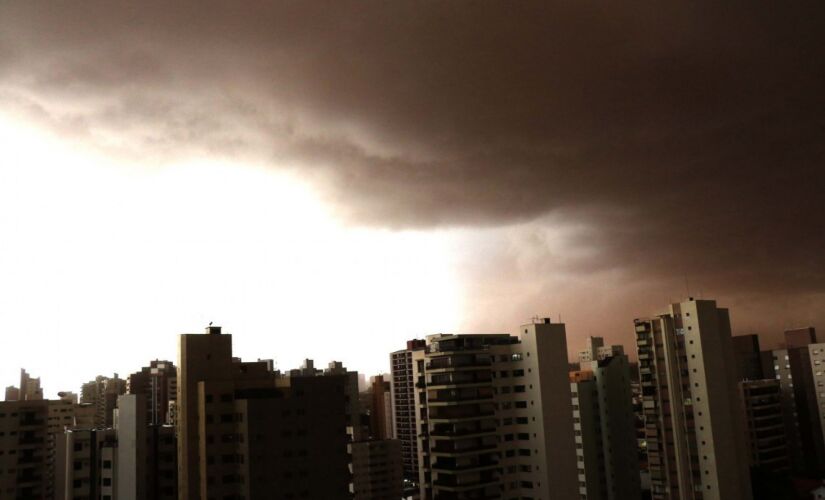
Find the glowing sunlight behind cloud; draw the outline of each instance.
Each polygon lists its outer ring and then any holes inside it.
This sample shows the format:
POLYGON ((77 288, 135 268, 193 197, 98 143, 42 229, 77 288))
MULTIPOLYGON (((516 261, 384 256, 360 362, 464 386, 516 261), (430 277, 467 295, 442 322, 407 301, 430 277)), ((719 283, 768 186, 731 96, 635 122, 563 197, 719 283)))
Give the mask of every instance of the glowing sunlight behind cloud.
POLYGON ((42 379, 48 395, 60 390, 76 390, 79 383, 100 374, 138 369, 155 357, 176 358, 176 334, 199 330, 211 320, 235 334, 236 352, 243 357, 272 356, 280 368, 291 368, 308 356, 323 364, 335 358, 367 374, 386 369, 387 354, 411 337, 457 327, 462 307, 452 265, 453 238, 443 233, 352 228, 343 226, 304 184, 272 169, 194 158, 176 164, 156 165, 126 164, 51 137, 6 117, 0 117, 0 314, 4 332, 0 360, 0 384, 15 382, 20 366, 42 379))

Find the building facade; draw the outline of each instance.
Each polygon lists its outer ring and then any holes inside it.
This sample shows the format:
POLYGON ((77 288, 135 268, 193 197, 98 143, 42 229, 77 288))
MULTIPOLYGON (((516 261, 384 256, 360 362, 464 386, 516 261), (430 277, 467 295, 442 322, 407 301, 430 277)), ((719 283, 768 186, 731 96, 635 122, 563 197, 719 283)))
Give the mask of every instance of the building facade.
POLYGON ((744 419, 736 382, 736 365, 729 362, 734 356, 728 311, 717 307, 714 300, 690 300, 672 304, 667 312, 654 317, 635 320, 641 385, 642 389, 652 495, 654 499, 747 499, 751 497, 744 419))
POLYGON ((778 380, 746 380, 739 383, 740 387, 746 419, 748 434, 748 443, 750 454, 750 465, 754 471, 774 473, 784 473, 791 470, 791 462, 782 409, 782 400, 780 384, 778 380))
POLYGON ((171 402, 175 401, 177 390, 177 370, 173 362, 156 360, 150 362, 149 366, 143 368, 139 371, 128 376, 126 390, 127 394, 142 394, 146 396, 145 401, 147 405, 149 423, 153 425, 162 425, 171 423, 168 413, 171 402))
POLYGON ((574 428, 577 451, 579 491, 582 499, 613 499, 640 498, 641 492, 635 422, 632 399, 630 366, 627 357, 622 354, 607 357, 589 364, 588 369, 571 373, 571 389, 573 400, 574 428))
POLYGON ((565 329, 563 324, 553 324, 546 318, 520 327, 517 334, 467 335, 434 335, 427 337, 423 369, 416 384, 415 413, 420 430, 418 438, 420 496, 425 499, 502 498, 507 499, 535 498, 554 499, 577 498, 576 461, 572 416, 568 403, 570 395, 565 329))
POLYGON ((354 500, 398 500, 402 494, 403 467, 401 455, 401 441, 391 439, 371 440, 351 443, 351 450, 354 500))
POLYGON ((407 342, 407 348, 390 354, 391 377, 391 401, 393 417, 393 437, 401 442, 404 478, 417 483, 419 479, 418 452, 418 416, 416 412, 416 387, 423 372, 425 340, 416 339, 407 342))
POLYGON ((348 447, 352 432, 348 425, 348 377, 344 375, 283 377, 271 371, 267 362, 242 362, 232 357, 232 337, 222 333, 220 327, 209 326, 205 334, 184 334, 179 339, 177 414, 178 428, 178 496, 181 500, 222 498, 273 499, 306 498, 351 499, 350 455, 348 447))
POLYGON ((787 348, 770 351, 769 362, 764 363, 763 367, 766 377, 774 377, 779 383, 783 415, 792 468, 796 474, 811 476, 819 476, 825 473, 825 392, 825 343, 816 343, 816 331, 812 327, 786 331, 785 336, 787 348))
POLYGON ((57 482, 55 499, 70 499, 111 500, 116 498, 116 437, 114 429, 69 429, 58 436, 57 455, 57 482))
POLYGON ((104 429, 113 427, 113 416, 116 405, 117 398, 126 392, 126 380, 120 378, 116 372, 113 377, 98 376, 94 380, 82 385, 80 400, 81 404, 88 404, 94 406, 94 427, 104 429))
POLYGON ((48 460, 48 433, 47 420, 49 412, 48 401, 38 400, 0 402, 0 452, 0 489, 0 498, 30 498, 35 499, 46 498, 47 492, 48 460))

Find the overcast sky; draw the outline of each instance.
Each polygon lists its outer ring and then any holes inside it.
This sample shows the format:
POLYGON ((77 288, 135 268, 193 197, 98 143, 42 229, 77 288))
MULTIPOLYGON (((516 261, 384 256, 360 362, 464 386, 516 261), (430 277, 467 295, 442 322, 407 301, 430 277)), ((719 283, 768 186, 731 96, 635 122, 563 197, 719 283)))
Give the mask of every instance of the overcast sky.
POLYGON ((825 331, 825 39, 825 10, 819 2, 658 3, 654 2, 210 2, 99 2, 2 2, 0 18, 0 385, 15 384, 20 366, 42 378, 48 394, 72 388, 100 373, 129 374, 155 358, 176 359, 176 333, 201 330, 211 320, 235 335, 236 352, 246 358, 273 358, 285 369, 310 356, 323 365, 334 358, 369 374, 388 369, 388 353, 412 338, 438 332, 509 332, 535 314, 564 320, 572 352, 589 333, 632 347, 632 319, 655 313, 689 293, 730 306, 734 333, 761 333, 765 347, 774 347, 783 329, 811 324, 825 331))

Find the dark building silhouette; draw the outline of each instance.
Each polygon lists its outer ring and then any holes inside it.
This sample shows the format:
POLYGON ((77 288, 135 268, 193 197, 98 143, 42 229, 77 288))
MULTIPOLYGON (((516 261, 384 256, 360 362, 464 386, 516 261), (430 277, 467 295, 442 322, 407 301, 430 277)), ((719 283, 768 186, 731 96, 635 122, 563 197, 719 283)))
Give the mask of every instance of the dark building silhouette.
POLYGON ((127 394, 144 394, 147 407, 147 415, 149 423, 153 425, 159 425, 171 423, 169 416, 169 410, 170 402, 174 402, 177 396, 177 368, 172 362, 156 360, 151 362, 149 366, 142 368, 140 372, 132 373, 127 380, 127 394))
POLYGON ((335 500, 351 498, 350 456, 348 450, 351 433, 348 427, 347 375, 284 377, 270 370, 267 362, 242 362, 232 357, 232 336, 221 333, 221 328, 209 326, 204 334, 185 334, 180 336, 178 371, 178 495, 181 500, 238 498, 255 499, 279 499, 306 498, 335 500))
POLYGON ((753 334, 732 337, 733 347, 736 364, 736 373, 737 381, 748 380, 758 380, 763 378, 762 361, 758 335, 753 334))

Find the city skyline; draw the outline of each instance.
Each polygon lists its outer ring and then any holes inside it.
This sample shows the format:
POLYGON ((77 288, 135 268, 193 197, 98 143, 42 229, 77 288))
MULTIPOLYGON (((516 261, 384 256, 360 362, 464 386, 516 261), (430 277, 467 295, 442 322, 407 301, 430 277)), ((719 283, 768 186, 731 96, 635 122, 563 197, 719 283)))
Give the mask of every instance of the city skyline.
POLYGON ((822 495, 824 393, 820 394, 825 350, 812 327, 784 332, 786 349, 763 350, 756 335, 731 336, 730 311, 713 300, 688 297, 655 315, 634 319, 639 366, 630 365, 624 346, 591 336, 577 349, 579 364, 570 364, 565 324, 537 316, 508 334, 437 334, 406 342, 406 348, 388 353, 392 372, 365 385, 362 375, 337 361, 320 370, 310 358, 293 370, 276 370, 270 359, 243 360, 233 349, 234 335, 211 323, 200 333, 179 334, 176 361, 153 361, 124 378, 99 376, 75 392, 59 392, 60 399, 46 398, 40 379, 21 369, 18 387, 8 387, 0 409, 1 462, 10 473, 0 478, 5 492, 33 498, 203 498, 238 495, 250 498, 333 498, 366 500, 420 500, 490 497, 521 498, 524 494, 550 498, 756 499, 797 498, 822 495))
POLYGON ((627 346, 634 340, 632 321, 686 296, 713 297, 731 309, 733 334, 759 333, 766 348, 776 347, 786 329, 825 324, 825 237, 822 231, 822 127, 825 45, 820 42, 825 10, 819 5, 606 5, 522 3, 367 3, 347 1, 231 4, 147 2, 137 9, 94 0, 80 4, 4 3, 0 8, 0 309, 5 345, 0 351, 0 383, 13 383, 21 366, 42 379, 47 391, 137 367, 149 359, 174 357, 176 335, 214 322, 237 334, 236 351, 244 358, 265 355, 287 368, 309 355, 319 360, 338 360, 367 374, 385 371, 386 355, 407 340, 441 332, 504 332, 533 316, 550 316, 567 324, 570 347, 593 334, 627 346), (313 343, 309 352, 293 338, 313 343))
MULTIPOLYGON (((90 381, 111 376, 127 376, 146 367, 141 368, 148 360, 152 363, 168 363, 175 357, 158 354, 137 362, 133 365, 115 367, 111 370, 97 373, 75 382, 62 382, 51 387, 48 381, 42 382, 43 377, 22 364, 19 368, 7 367, 3 373, 15 371, 15 376, 7 381, 0 380, 0 387, 13 387, 24 377, 39 375, 34 379, 41 398, 52 399, 77 392, 90 381)), ((323 359, 316 356, 308 350, 303 352, 295 362, 283 363, 274 358, 266 358, 254 345, 250 345, 250 352, 237 358, 249 363, 254 360, 271 359, 273 363, 272 368, 287 374, 301 366, 308 360, 318 363, 322 366, 334 363, 339 363, 352 369, 367 378, 375 376, 389 376, 392 369, 392 359, 386 359, 386 365, 373 370, 365 370, 358 366, 350 365, 338 358, 323 359)), ((567 343, 567 359, 571 366, 582 364, 588 364, 596 358, 585 357, 584 352, 597 352, 593 344, 594 336, 587 336, 581 340, 584 344, 567 343), (585 344, 585 351, 580 350, 585 344)), ((633 342, 627 343, 629 350, 625 352, 625 344, 621 343, 606 347, 601 344, 606 338, 597 335, 599 359, 606 356, 625 355, 634 363, 638 361, 636 351, 633 347, 633 342)), ((490 335, 513 334, 519 328, 510 328, 497 332, 448 332, 444 331, 411 337, 392 347, 396 348, 408 342, 424 342, 423 338, 435 335, 490 335)), ((802 328, 790 328, 782 331, 783 339, 795 332, 815 332, 815 325, 802 328)), ((753 337, 764 341, 765 335, 733 333, 732 337, 744 341, 751 341, 753 337)), ((768 350, 783 349, 788 345, 785 341, 774 344, 762 342, 762 347, 768 350)), ((222 328, 227 334, 234 334, 233 330, 215 324, 215 328, 222 328)), ((58 366, 55 372, 66 373, 66 366, 58 366)), ((191 332, 174 334, 174 338, 197 331, 191 328, 191 332)), ((542 317, 536 315, 525 320, 536 321, 542 317)), ((236 340, 243 337, 242 333, 234 335, 236 340)), ((213 321, 206 326, 207 330, 213 327, 213 321)), ((607 342, 613 342, 614 338, 606 337, 607 342)), ((666 313, 664 309, 651 314, 666 313)), ((684 299, 694 300, 692 296, 684 299)), ((562 327, 567 325, 561 321, 562 327)))

